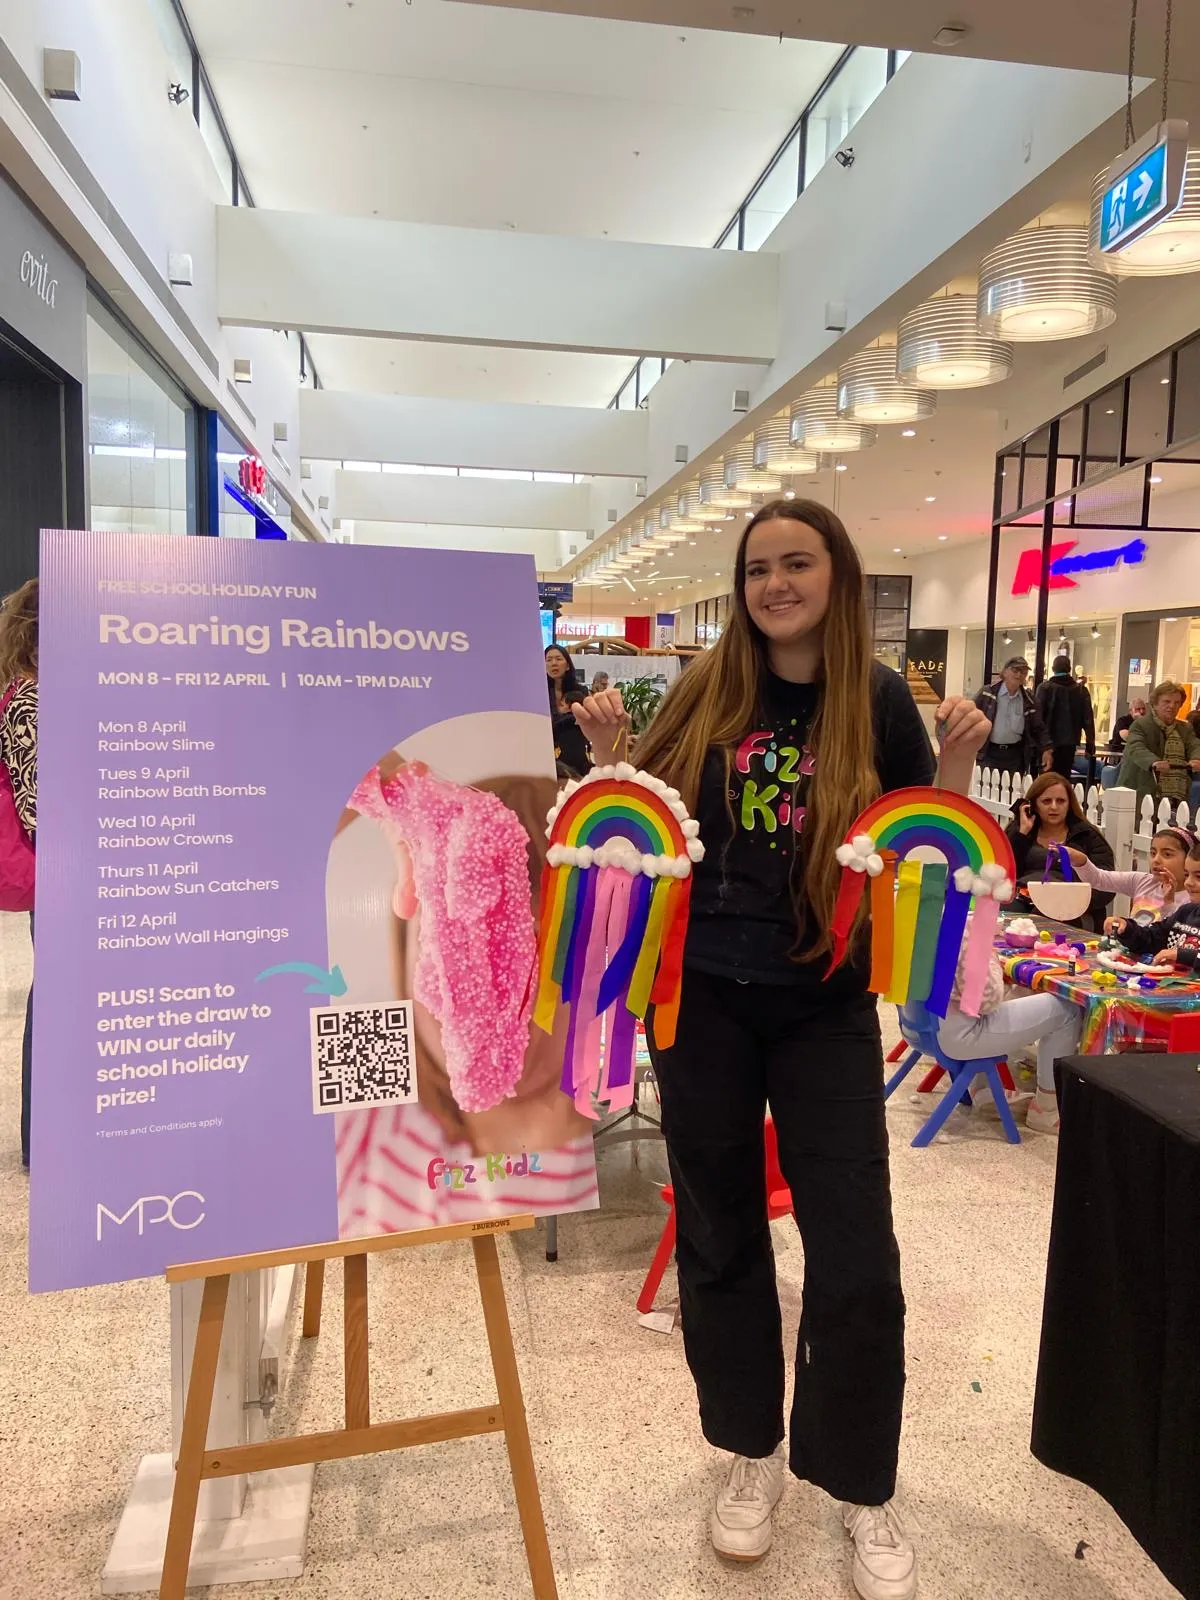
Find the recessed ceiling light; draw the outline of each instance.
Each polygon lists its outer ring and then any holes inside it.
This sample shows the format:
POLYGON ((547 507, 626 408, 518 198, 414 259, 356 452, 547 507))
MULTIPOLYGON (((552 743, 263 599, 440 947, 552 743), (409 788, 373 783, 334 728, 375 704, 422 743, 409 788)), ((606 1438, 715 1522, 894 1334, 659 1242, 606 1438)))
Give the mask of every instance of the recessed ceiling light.
POLYGON ((901 436, 905 438, 911 438, 916 436, 916 430, 913 428, 906 428, 902 430, 901 436))
POLYGON ((784 499, 790 500, 795 498, 795 490, 787 490, 784 494, 784 499))
POLYGON ((843 463, 837 463, 835 470, 839 472, 845 472, 847 469, 847 464, 843 463))
POLYGON ((1160 379, 1160 385, 1167 385, 1171 382, 1169 377, 1164 377, 1160 379))
POLYGON ((1149 479, 1150 484, 1153 485, 1161 484, 1163 481, 1162 475, 1152 475, 1149 479))
POLYGON ((968 625, 960 625, 960 631, 967 631, 968 625))
POLYGON ((1078 614, 1070 614, 1067 620, 1073 621, 1078 620, 1078 614))
POLYGON ((893 553, 901 553, 901 547, 893 547, 893 553))
POLYGON ((1178 621, 1178 618, 1174 616, 1169 616, 1164 618, 1165 621, 1172 623, 1178 621))
POLYGON ((924 498, 926 503, 934 503, 937 497, 933 495, 928 495, 924 498))
POLYGON ((949 536, 945 535, 941 535, 937 537, 941 543, 947 541, 949 536))
POLYGON ((1106 408, 1105 415, 1111 416, 1115 414, 1115 408, 1106 408))

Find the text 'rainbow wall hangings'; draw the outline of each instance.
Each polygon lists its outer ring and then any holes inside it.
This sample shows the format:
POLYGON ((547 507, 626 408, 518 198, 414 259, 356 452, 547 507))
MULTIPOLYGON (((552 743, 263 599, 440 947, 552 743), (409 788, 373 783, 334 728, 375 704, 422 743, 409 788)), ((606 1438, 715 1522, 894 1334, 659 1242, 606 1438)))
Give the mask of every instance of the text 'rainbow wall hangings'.
POLYGON ((859 815, 836 854, 843 869, 833 921, 834 945, 830 973, 844 960, 867 880, 871 887, 871 968, 869 988, 897 1005, 921 1003, 940 1018, 947 1014, 972 901, 975 909, 964 960, 960 1009, 977 1017, 1000 904, 1011 899, 1016 872, 1010 841, 993 817, 975 803, 952 792, 931 787, 911 787, 883 795, 859 815), (945 858, 939 863, 912 858, 919 847, 931 847, 945 858))
POLYGON ((550 844, 542 884, 539 924, 539 984, 534 1023, 551 1033, 560 996, 571 1012, 563 1064, 562 1087, 583 1114, 594 1116, 593 1097, 614 1109, 632 1104, 636 1025, 654 1005, 654 1041, 663 1050, 674 1043, 691 891, 692 864, 704 858, 698 824, 690 818, 677 790, 625 763, 593 770, 584 780, 569 783, 547 819, 550 844))

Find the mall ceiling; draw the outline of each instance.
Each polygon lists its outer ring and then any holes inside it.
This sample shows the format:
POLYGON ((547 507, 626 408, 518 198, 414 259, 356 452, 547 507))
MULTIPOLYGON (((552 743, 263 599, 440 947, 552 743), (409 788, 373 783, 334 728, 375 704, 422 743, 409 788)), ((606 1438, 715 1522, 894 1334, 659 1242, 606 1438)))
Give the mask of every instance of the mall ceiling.
MULTIPOLYGON (((938 47, 935 35, 948 25, 967 29, 954 48, 958 53, 987 59, 1124 73, 1128 65, 1129 0, 944 0, 757 0, 744 4, 723 0, 542 0, 539 10, 579 16, 605 17, 691 28, 884 46, 926 52, 938 47)), ((1178 74, 1194 79, 1200 68, 1200 7, 1192 0, 1175 0, 1172 53, 1178 74)), ((1139 0, 1137 71, 1152 76, 1159 72, 1167 0, 1139 0)), ((481 6, 530 6, 531 0, 469 0, 481 6)))

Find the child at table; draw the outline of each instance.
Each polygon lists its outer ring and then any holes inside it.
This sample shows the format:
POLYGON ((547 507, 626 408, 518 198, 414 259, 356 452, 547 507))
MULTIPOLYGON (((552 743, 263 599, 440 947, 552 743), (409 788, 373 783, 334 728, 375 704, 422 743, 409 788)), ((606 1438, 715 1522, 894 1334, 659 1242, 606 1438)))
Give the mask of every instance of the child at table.
POLYGON ((1037 1089, 1026 1110, 1026 1125, 1030 1130, 1058 1135, 1059 1117, 1054 1076, 1054 1060, 1058 1057, 1074 1053, 1083 1015, 1073 1003, 1048 994, 1025 995, 1005 1000, 1003 973, 994 950, 991 954, 978 1017, 968 1016, 959 1006, 964 977, 962 952, 947 1014, 938 1028, 938 1042, 949 1057, 965 1061, 1010 1055, 1021 1046, 1037 1045, 1037 1089))
POLYGON ((1170 825, 1158 829, 1151 839, 1149 869, 1147 873, 1111 871, 1097 866, 1080 851, 1068 845, 1067 852, 1078 877, 1100 891, 1128 895, 1131 905, 1130 917, 1137 922, 1152 922, 1166 912, 1189 903, 1189 897, 1184 885, 1185 865, 1188 854, 1195 848, 1196 838, 1190 831, 1180 826, 1170 825))
POLYGON ((1106 920, 1105 931, 1116 937, 1132 955, 1151 957, 1154 965, 1170 966, 1177 965, 1192 969, 1200 968, 1200 844, 1194 841, 1186 859, 1184 885, 1187 895, 1187 902, 1148 926, 1140 925, 1131 918, 1114 917, 1106 920))

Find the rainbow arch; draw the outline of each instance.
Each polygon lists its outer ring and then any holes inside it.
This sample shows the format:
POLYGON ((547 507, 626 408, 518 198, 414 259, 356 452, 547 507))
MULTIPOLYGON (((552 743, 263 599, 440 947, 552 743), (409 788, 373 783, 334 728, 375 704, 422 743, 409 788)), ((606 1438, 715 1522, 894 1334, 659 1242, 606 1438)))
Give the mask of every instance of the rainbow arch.
POLYGON ((870 835, 876 852, 890 850, 903 859, 919 846, 933 846, 945 855, 951 874, 961 867, 969 867, 975 875, 985 866, 1003 867, 1008 878, 1015 878, 1015 865, 1010 842, 996 820, 977 804, 952 792, 921 787, 902 789, 882 796, 863 811, 847 835, 847 842, 860 835, 870 835))

